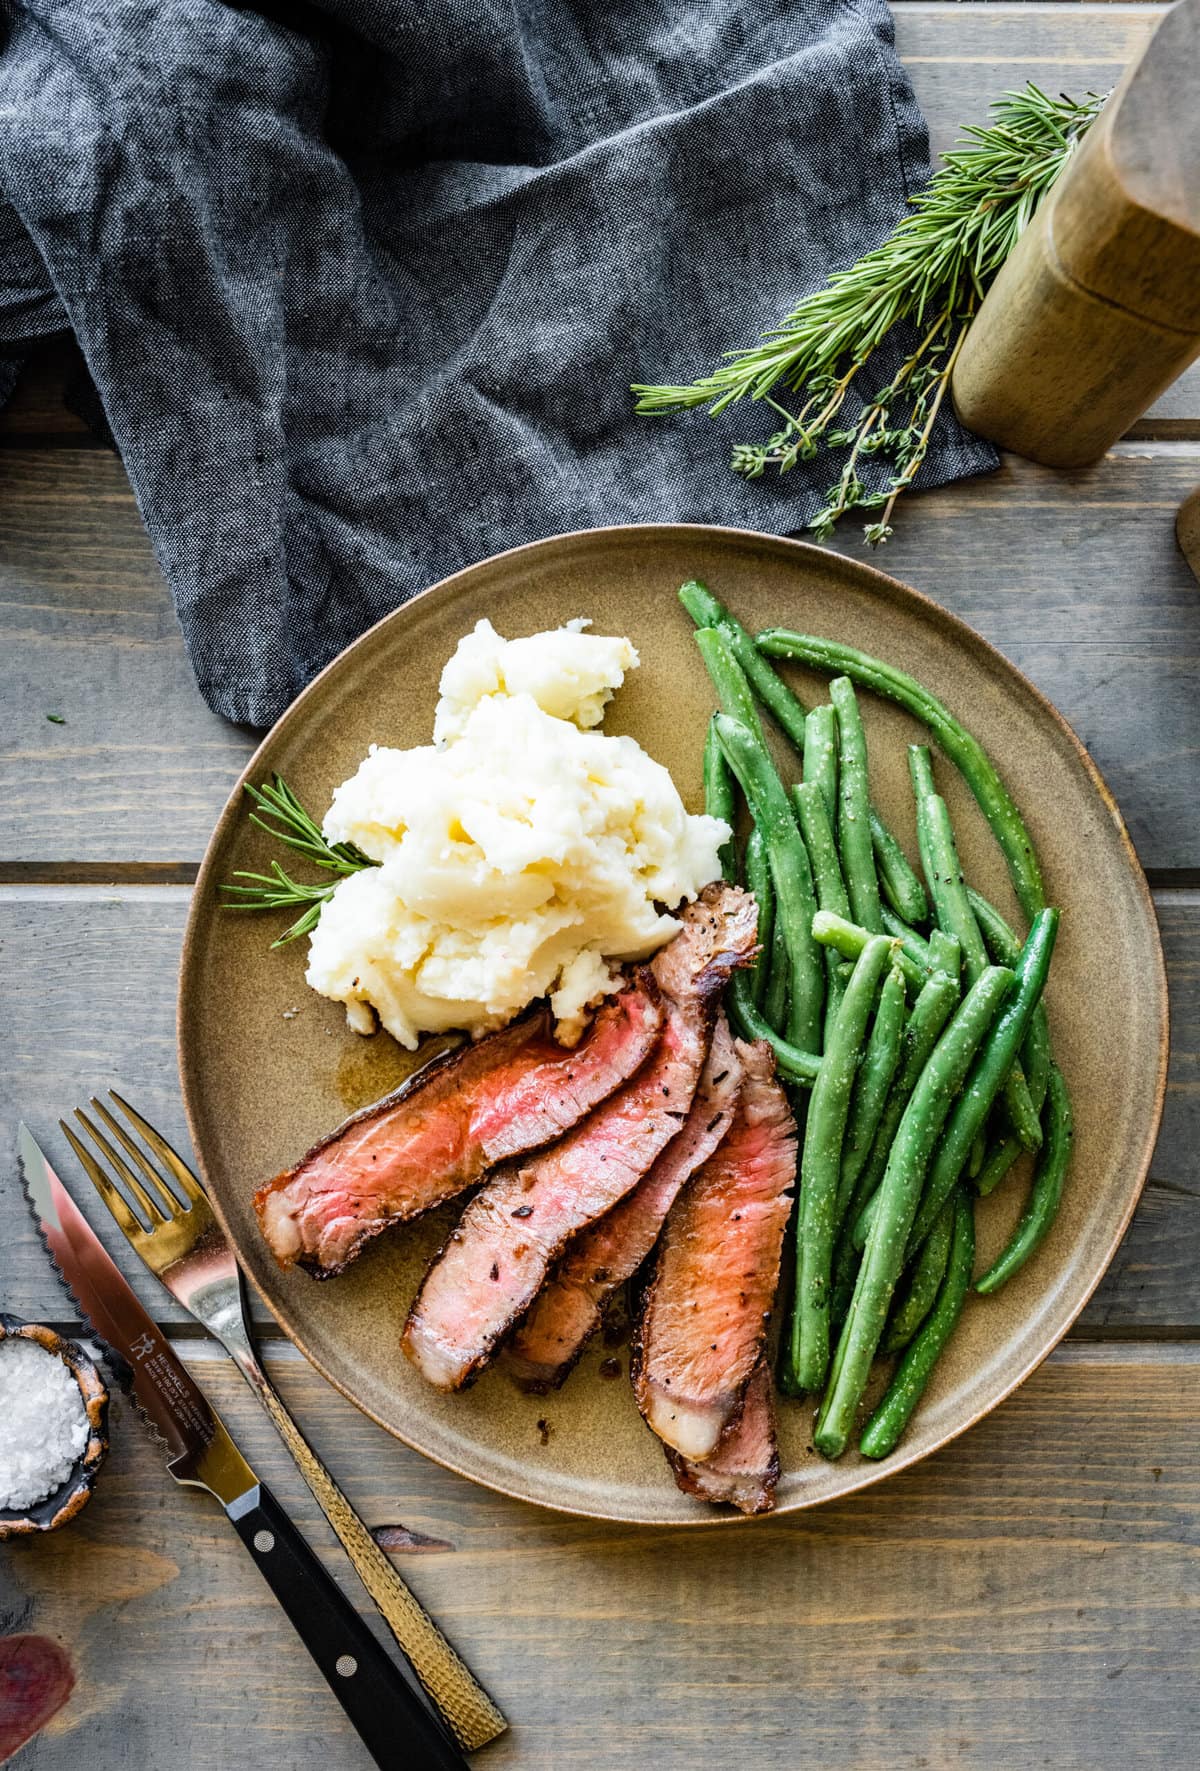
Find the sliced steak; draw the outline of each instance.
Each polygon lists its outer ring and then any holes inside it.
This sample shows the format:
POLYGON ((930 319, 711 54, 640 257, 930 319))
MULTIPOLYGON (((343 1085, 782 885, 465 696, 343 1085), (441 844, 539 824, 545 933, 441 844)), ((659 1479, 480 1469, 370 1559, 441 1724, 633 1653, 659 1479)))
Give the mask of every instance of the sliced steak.
POLYGON ((753 899, 736 888, 710 887, 682 914, 680 934, 656 956, 651 969, 666 1001, 664 1024, 652 1057, 635 1077, 558 1144, 525 1164, 504 1167, 471 1201, 453 1235, 428 1272, 407 1320, 403 1349, 430 1382, 442 1389, 460 1389, 489 1358, 503 1335, 525 1313, 570 1237, 607 1212, 637 1184, 686 1121, 708 1050, 719 994, 733 968, 755 952, 756 910, 753 899))
POLYGON ((648 1287, 635 1352, 635 1392, 645 1420, 664 1442, 693 1461, 711 1458, 740 1406, 748 1380, 762 1352, 778 1282, 781 1251, 796 1170, 796 1127, 766 1043, 736 1043, 744 1074, 734 1123, 718 1150, 687 1184, 667 1217, 653 1279, 648 1287))
POLYGON ((715 1452, 706 1462, 694 1462, 665 1447, 679 1488, 711 1503, 730 1504, 747 1515, 772 1511, 780 1468, 777 1445, 771 1377, 766 1360, 761 1358, 747 1385, 740 1417, 726 1432, 715 1452))
POLYGON ((477 1182, 489 1166, 543 1146, 558 1138, 631 1077, 646 1060, 661 1030, 664 1008, 649 968, 641 968, 631 984, 602 1006, 581 1044, 566 1049, 553 1039, 550 1011, 542 1009, 473 1045, 464 1046, 434 1061, 398 1090, 353 1116, 291 1168, 261 1188, 254 1201, 263 1235, 282 1266, 299 1264, 321 1279, 340 1271, 368 1241, 393 1222, 417 1216, 477 1182))
POLYGON ((604 1304, 613 1291, 633 1274, 651 1252, 669 1210, 685 1181, 715 1150, 730 1126, 741 1077, 741 1065, 723 1012, 717 1018, 707 1060, 686 1122, 643 1178, 609 1213, 585 1228, 571 1241, 555 1273, 539 1293, 504 1354, 519 1384, 541 1391, 562 1384, 599 1323, 604 1304))

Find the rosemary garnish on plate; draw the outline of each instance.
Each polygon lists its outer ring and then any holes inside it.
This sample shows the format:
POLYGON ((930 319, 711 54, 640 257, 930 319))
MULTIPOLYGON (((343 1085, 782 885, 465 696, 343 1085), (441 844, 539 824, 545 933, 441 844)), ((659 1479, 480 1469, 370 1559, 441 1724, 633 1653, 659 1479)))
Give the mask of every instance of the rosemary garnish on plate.
MULTIPOLYGON (((329 843, 319 827, 278 773, 260 787, 245 783, 245 790, 258 809, 249 816, 253 824, 321 869, 343 877, 377 864, 353 843, 329 843)), ((219 889, 232 900, 227 907, 238 910, 275 910, 304 906, 302 913, 271 946, 276 949, 314 929, 323 905, 335 890, 338 880, 309 884, 293 879, 276 859, 268 875, 237 869, 233 877, 248 884, 224 883, 219 889)))
POLYGON ((990 284, 1103 104, 1099 96, 1050 98, 1031 84, 996 100, 988 126, 964 128, 965 142, 948 155, 890 236, 848 270, 836 273, 753 346, 728 353, 721 364, 688 386, 634 385, 638 412, 654 416, 705 405, 713 415, 745 397, 766 402, 781 423, 764 443, 739 443, 732 452, 732 469, 753 480, 772 467, 783 473, 825 449, 849 449, 840 473, 808 527, 820 540, 829 537, 838 519, 851 509, 880 511, 864 532, 871 546, 888 539, 895 501, 917 476, 968 325, 990 284), (913 341, 905 359, 886 385, 879 386, 868 367, 881 344, 900 322, 910 322, 913 341), (770 395, 776 387, 800 394, 796 411, 770 395), (867 483, 860 471, 873 456, 887 465, 867 483))

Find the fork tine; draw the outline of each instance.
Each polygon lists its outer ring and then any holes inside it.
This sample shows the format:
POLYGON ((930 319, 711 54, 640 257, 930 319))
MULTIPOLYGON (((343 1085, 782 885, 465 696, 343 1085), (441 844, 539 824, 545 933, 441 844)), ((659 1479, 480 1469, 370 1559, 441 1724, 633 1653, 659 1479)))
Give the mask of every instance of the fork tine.
POLYGON ((92 1154, 82 1143, 67 1122, 60 1119, 60 1127, 85 1171, 122 1232, 133 1242, 147 1234, 119 1191, 104 1172, 92 1154))
POLYGON ((186 1209, 175 1196, 166 1180, 157 1170, 124 1128, 97 1097, 91 1097, 90 1105, 117 1139, 151 1186, 153 1202, 169 1216, 179 1215, 186 1209))
POLYGON ((107 1162, 110 1169, 119 1177, 149 1220, 150 1231, 166 1221, 166 1215, 161 1205, 154 1201, 129 1166, 81 1109, 74 1109, 75 1117, 107 1162))
POLYGON ((206 1201, 207 1197, 195 1174, 163 1136, 153 1127, 114 1090, 109 1090, 109 1096, 132 1124, 152 1151, 168 1169, 187 1197, 194 1202, 206 1201))

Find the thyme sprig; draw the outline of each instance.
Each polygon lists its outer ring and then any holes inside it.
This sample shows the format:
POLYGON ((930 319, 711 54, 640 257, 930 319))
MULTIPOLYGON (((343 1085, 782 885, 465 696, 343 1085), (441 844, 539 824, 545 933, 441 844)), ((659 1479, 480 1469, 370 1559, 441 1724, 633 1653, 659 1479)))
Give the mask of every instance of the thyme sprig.
MULTIPOLYGON (((321 869, 343 877, 378 864, 352 843, 331 843, 278 772, 260 787, 245 783, 245 790, 258 810, 250 814, 250 822, 321 869)), ((313 930, 323 905, 334 893, 338 880, 310 884, 293 879, 278 860, 271 861, 269 874, 235 869, 234 880, 249 882, 244 884, 227 883, 220 885, 230 909, 248 911, 274 910, 306 906, 300 916, 271 945, 275 949, 313 930)))
POLYGON ((949 154, 888 239, 801 302, 785 320, 688 386, 636 384, 637 412, 655 416, 705 405, 714 416, 741 399, 765 400, 782 423, 762 444, 738 443, 730 457, 733 470, 753 480, 771 467, 782 473, 828 449, 848 448, 849 454, 809 527, 820 540, 828 537, 840 517, 853 508, 882 512, 863 532, 872 546, 888 539, 896 499, 916 480, 969 323, 983 295, 1104 102, 1101 96, 1051 98, 1033 84, 995 100, 989 125, 963 129, 964 142, 949 154), (905 321, 914 328, 919 341, 886 387, 864 394, 867 366, 893 329, 905 321), (780 387, 802 393, 801 409, 792 412, 771 394, 780 387), (878 456, 888 466, 865 480, 859 466, 878 456))

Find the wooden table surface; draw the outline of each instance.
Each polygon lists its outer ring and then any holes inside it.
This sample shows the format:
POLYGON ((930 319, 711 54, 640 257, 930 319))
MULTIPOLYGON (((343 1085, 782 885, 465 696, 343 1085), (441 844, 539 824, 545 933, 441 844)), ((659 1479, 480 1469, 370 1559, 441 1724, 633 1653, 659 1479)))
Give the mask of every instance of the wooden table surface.
MULTIPOLYGON (((492 1770, 830 1766, 1113 1767, 1194 1763, 1200 1716, 1200 1032, 1200 591, 1172 539, 1175 509, 1200 481, 1200 365, 1096 468, 1059 476, 1012 459, 995 476, 910 502, 882 564, 970 621, 1036 681, 1086 741, 1122 806, 1152 883, 1170 968, 1173 1052, 1164 1125, 1142 1205, 1107 1277, 1072 1335, 1015 1397, 944 1453, 845 1504, 717 1535, 596 1526, 500 1499, 426 1463, 363 1419, 267 1329, 268 1363, 305 1429, 370 1524, 404 1523, 438 1544, 403 1556, 404 1571, 513 1719, 511 1732, 476 1761, 492 1770)), ((253 742, 206 711, 190 679, 174 618, 121 467, 63 407, 69 352, 57 344, 40 351, 0 428, 0 934, 4 1013, 0 1068, 0 1305, 65 1325, 70 1311, 27 1222, 15 1175, 18 1115, 68 1164, 56 1117, 99 1085, 116 1084, 183 1144, 173 1041, 174 974, 191 882, 214 819, 253 742)), ((12 1549, 0 1560, 0 1631, 40 1631, 63 1641, 76 1672, 74 1696, 19 1760, 31 1770, 358 1769, 368 1761, 225 1522, 209 1500, 174 1487, 129 1411, 117 1405, 113 1452, 95 1500, 73 1530, 12 1549)), ((1129 4, 901 4, 897 37, 939 147, 1001 91, 1031 78, 1050 91, 1106 90, 1162 8, 1129 4)), ((177 1340, 245 1448, 357 1598, 363 1597, 307 1491, 241 1381, 108 1234, 119 1263, 177 1340)))

